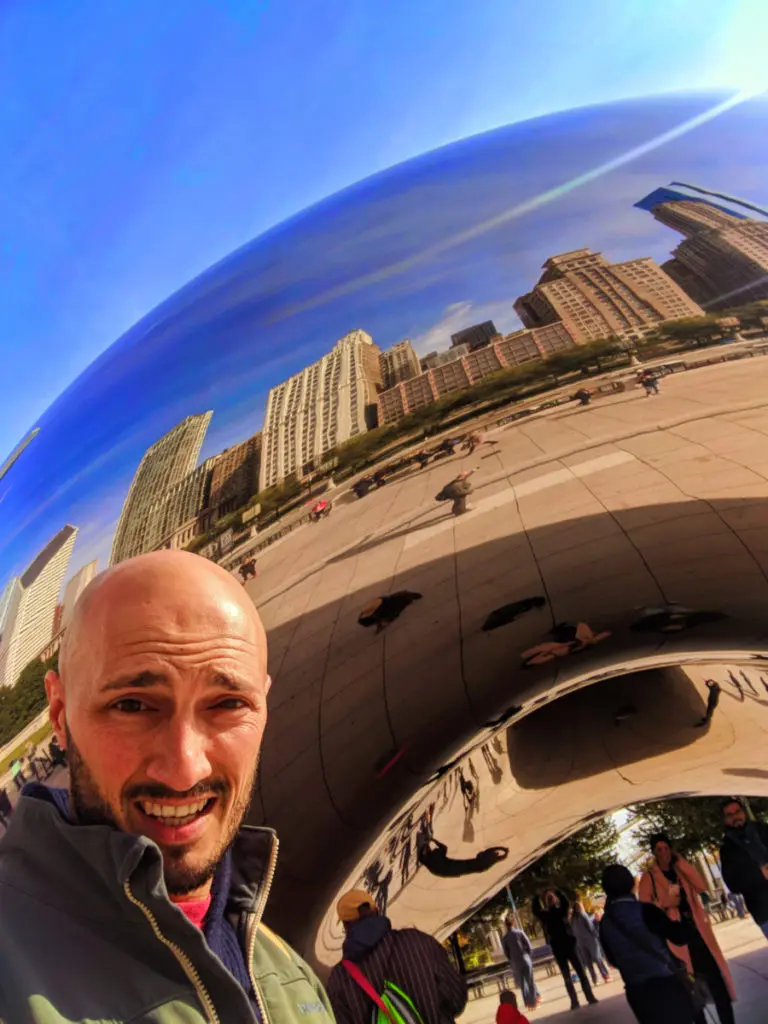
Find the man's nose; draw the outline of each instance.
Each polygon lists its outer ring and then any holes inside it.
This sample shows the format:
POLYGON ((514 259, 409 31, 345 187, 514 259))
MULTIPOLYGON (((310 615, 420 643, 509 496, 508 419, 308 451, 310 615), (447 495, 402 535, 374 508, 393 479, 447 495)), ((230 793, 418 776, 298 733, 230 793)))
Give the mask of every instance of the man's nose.
POLYGON ((212 766, 209 759, 207 734, 193 718, 186 716, 174 716, 168 723, 167 728, 157 734, 157 747, 153 752, 147 771, 148 778, 160 783, 175 791, 183 793, 212 775, 212 766))

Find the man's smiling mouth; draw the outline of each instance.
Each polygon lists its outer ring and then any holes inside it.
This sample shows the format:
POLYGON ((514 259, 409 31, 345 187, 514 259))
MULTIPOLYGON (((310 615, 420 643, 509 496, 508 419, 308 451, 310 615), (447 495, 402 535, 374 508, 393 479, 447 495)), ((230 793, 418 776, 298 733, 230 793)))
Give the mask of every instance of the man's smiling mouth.
POLYGON ((211 811, 217 799, 216 795, 182 804, 172 804, 160 801, 147 800, 137 801, 137 805, 142 814, 167 826, 178 828, 189 824, 211 811))

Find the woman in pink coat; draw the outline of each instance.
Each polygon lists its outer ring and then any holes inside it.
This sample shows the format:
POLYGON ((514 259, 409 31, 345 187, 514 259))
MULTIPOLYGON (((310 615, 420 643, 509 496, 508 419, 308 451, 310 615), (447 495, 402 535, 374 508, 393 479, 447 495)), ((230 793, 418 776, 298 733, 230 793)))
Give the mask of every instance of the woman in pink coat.
POLYGON ((689 939, 687 946, 680 947, 669 944, 673 954, 687 964, 690 972, 706 982, 716 1007, 721 1024, 734 1024, 734 1015, 732 1005, 735 995, 733 981, 726 961, 718 944, 699 895, 707 890, 705 881, 694 867, 674 852, 666 835, 660 834, 650 837, 653 860, 649 868, 641 877, 638 893, 641 901, 653 903, 662 909, 671 920, 682 921, 688 925, 689 939))

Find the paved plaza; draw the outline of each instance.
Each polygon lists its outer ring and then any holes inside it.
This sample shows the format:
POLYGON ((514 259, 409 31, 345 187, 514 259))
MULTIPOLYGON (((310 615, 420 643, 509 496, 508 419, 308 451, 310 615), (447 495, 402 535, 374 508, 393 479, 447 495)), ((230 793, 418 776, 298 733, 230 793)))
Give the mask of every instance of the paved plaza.
POLYGON ((471 458, 459 455, 394 480, 362 499, 338 500, 330 519, 300 528, 259 556, 259 577, 247 585, 270 635, 270 669, 275 682, 252 821, 273 824, 281 835, 280 918, 288 924, 297 909, 319 911, 334 889, 318 894, 317 877, 342 885, 377 832, 451 753, 512 704, 533 705, 572 683, 575 661, 521 673, 520 653, 540 641, 556 621, 583 621, 612 635, 578 661, 578 672, 612 674, 654 664, 678 664, 710 645, 711 660, 729 664, 743 648, 762 650, 768 606, 768 410, 765 406, 768 361, 756 358, 667 377, 659 397, 646 398, 639 390, 602 399, 587 408, 554 409, 493 432, 471 458), (672 639, 639 636, 626 628, 636 609, 668 601, 727 614, 720 635, 688 632, 672 639), (424 595, 379 635, 358 625, 357 615, 372 599, 402 589, 424 595), (456 520, 433 497, 463 468, 475 468, 472 511, 456 520), (546 603, 492 633, 481 628, 489 612, 503 604, 541 595, 546 603))
MULTIPOLYGON (((729 962, 736 987, 738 1000, 734 1007, 737 1024, 764 1024, 768 1002, 768 943, 750 919, 744 921, 732 920, 716 926, 716 936, 729 962)), ((572 1021, 596 1024, 637 1024, 626 1003, 621 982, 616 971, 612 971, 612 980, 608 985, 601 983, 594 988, 600 1004, 596 1006, 582 1006, 578 1013, 571 1011, 561 976, 547 978, 537 971, 537 983, 542 995, 542 1003, 536 1011, 528 1011, 531 1022, 546 1020, 550 1023, 572 1021)), ((499 994, 494 993, 481 999, 471 998, 464 1013, 458 1018, 461 1024, 493 1024, 499 994)), ((714 1022, 718 1019, 712 1006, 708 1010, 709 1019, 714 1022)))

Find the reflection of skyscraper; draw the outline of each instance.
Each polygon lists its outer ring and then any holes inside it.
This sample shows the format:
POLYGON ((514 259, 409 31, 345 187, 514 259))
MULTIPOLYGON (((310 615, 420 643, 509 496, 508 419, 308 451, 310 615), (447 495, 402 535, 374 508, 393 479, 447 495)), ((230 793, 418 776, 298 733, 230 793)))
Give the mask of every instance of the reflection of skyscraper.
POLYGON ((326 460, 335 447, 375 426, 376 400, 381 384, 380 351, 366 332, 356 329, 338 341, 331 352, 269 392, 262 436, 262 457, 260 475, 260 490, 277 484, 293 473, 302 475, 314 464, 320 464, 326 460))
POLYGON ((95 560, 83 566, 68 582, 65 588, 61 609, 59 628, 66 629, 71 620, 75 605, 80 595, 95 576, 97 571, 97 561, 95 560))
POLYGON ((494 338, 498 337, 498 331, 492 321, 487 321, 480 324, 473 325, 456 333, 451 336, 451 343, 453 347, 463 345, 468 345, 471 352, 479 348, 489 345, 494 338))
POLYGON ((181 483, 195 468, 202 444, 212 415, 212 410, 202 414, 189 416, 147 449, 135 474, 121 512, 113 543, 110 564, 114 564, 152 549, 157 540, 157 505, 169 489, 181 483))
POLYGON ((12 592, 13 608, 7 605, 7 618, 0 647, 0 681, 4 685, 13 685, 24 667, 37 655, 52 637, 55 612, 60 589, 74 547, 77 531, 75 527, 66 525, 44 548, 21 576, 12 592))
POLYGON ((258 485, 262 438, 260 432, 226 450, 217 456, 211 478, 209 505, 216 518, 222 517, 240 507, 258 490, 258 485))
POLYGON ((422 372, 419 360, 409 340, 404 340, 381 353, 380 359, 382 382, 382 388, 385 390, 394 386, 398 383, 413 378, 422 372))
POLYGON ((683 235, 685 239, 675 249, 670 260, 663 265, 663 270, 690 295, 709 309, 716 310, 743 303, 768 298, 768 222, 749 217, 720 205, 677 189, 659 188, 638 202, 635 206, 652 213, 655 219, 683 235))
POLYGON ((544 265, 544 272, 533 290, 515 301, 515 309, 526 327, 535 327, 562 321, 578 342, 588 342, 612 336, 627 337, 640 337, 665 320, 701 315, 701 308, 649 257, 611 264, 601 254, 582 249, 552 257, 544 265))

